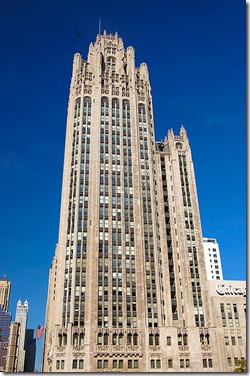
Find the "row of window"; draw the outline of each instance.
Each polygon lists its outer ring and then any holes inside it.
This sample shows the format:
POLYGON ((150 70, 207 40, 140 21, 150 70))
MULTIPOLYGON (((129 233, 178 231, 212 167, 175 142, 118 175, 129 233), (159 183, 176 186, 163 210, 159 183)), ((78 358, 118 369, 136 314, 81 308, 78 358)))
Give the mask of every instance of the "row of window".
MULTIPOLYGON (((233 366, 233 364, 232 359, 233 358, 229 357, 227 359, 227 364, 229 367, 233 366)), ((238 360, 239 360, 236 356, 234 359, 233 357, 234 362, 234 366, 238 366, 238 360)), ((241 360, 244 360, 244 357, 242 357, 241 360)))
MULTIPOLYGON (((72 364, 72 369, 83 369, 84 367, 84 360, 82 359, 73 359, 72 364)), ((56 363, 56 370, 64 370, 65 362, 64 360, 57 360, 56 363)))
POLYGON ((226 327, 227 325, 230 327, 234 327, 232 326, 238 327, 240 326, 239 317, 237 308, 237 304, 235 302, 232 306, 230 303, 225 304, 221 302, 220 307, 222 323, 223 327, 226 327), (233 317, 234 315, 234 319, 233 317))
MULTIPOLYGON (((121 359, 113 359, 112 362, 112 368, 115 369, 123 369, 125 365, 125 360, 121 359)), ((97 362, 97 368, 98 370, 105 369, 109 368, 109 360, 107 359, 101 360, 103 359, 98 359, 97 362)), ((133 360, 129 359, 127 361, 127 368, 130 369, 138 369, 138 361, 137 359, 133 360)))
MULTIPOLYGON (((236 338, 235 336, 231 336, 231 345, 236 345, 236 338)), ((240 336, 239 335, 237 339, 238 345, 243 345, 242 337, 240 336)), ((224 337, 225 343, 225 345, 230 345, 230 341, 228 336, 226 336, 224 337)))
MULTIPOLYGON (((123 369, 125 365, 125 360, 121 359, 112 359, 112 369, 123 369)), ((72 359, 72 369, 84 369, 84 359, 72 359)), ((103 359, 97 359, 97 369, 99 370, 104 369, 108 369, 109 365, 109 360, 107 359, 101 360, 103 359)), ((127 359, 127 369, 139 369, 138 359, 127 359)), ((150 369, 161 369, 161 359, 150 359, 150 369)), ((213 368, 213 360, 210 358, 203 358, 202 360, 203 368, 213 368)), ((190 368, 190 359, 181 359, 179 364, 180 368, 190 368)), ((64 370, 65 362, 64 360, 56 360, 56 370, 64 370)), ((229 367, 233 366, 233 362, 231 357, 227 357, 227 364, 229 367)), ((173 359, 168 359, 167 362, 168 368, 173 368, 173 359)), ((233 358, 234 362, 234 366, 238 366, 238 357, 233 358)), ((240 358, 243 359, 245 358, 240 358)))
MULTIPOLYGON (((124 336, 122 333, 118 334, 114 333, 112 336, 112 345, 116 345, 123 346, 124 344, 124 336)), ((109 343, 109 334, 107 333, 101 334, 103 333, 98 333, 97 337, 97 341, 98 345, 108 345, 109 343)), ((137 346, 138 344, 138 336, 136 333, 132 335, 130 332, 127 336, 127 344, 137 346)))

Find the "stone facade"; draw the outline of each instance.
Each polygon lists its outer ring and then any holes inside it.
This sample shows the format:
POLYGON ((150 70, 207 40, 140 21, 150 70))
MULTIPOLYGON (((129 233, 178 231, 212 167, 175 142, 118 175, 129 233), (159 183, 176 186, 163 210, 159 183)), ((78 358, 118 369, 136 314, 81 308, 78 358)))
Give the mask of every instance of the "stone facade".
POLYGON ((157 372, 225 371, 227 366, 221 365, 221 356, 218 352, 218 336, 213 324, 214 318, 206 273, 199 211, 193 165, 188 138, 183 125, 177 137, 171 129, 163 142, 155 142, 151 91, 147 67, 144 62, 136 69, 133 47, 125 49, 121 37, 105 34, 97 36, 95 44, 91 44, 86 62, 78 53, 74 57, 68 109, 59 233, 58 242, 50 271, 46 318, 43 372, 157 372))

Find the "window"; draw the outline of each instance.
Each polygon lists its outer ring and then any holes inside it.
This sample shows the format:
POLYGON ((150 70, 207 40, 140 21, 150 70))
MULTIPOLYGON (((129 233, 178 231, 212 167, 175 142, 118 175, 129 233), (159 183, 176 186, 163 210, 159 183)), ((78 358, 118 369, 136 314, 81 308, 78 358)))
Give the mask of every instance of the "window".
POLYGON ((180 368, 184 368, 184 359, 180 359, 180 368))
POLYGON ((150 368, 153 369, 155 368, 155 361, 156 360, 152 359, 150 361, 150 368))
POLYGON ((208 359, 208 367, 211 368, 213 367, 212 359, 208 359))
POLYGON ((239 345, 243 345, 242 338, 243 337, 238 337, 238 343, 239 345))
POLYGON ((190 366, 190 360, 188 359, 186 359, 186 368, 189 368, 190 366))
POLYGON ((119 369, 122 369, 123 367, 123 360, 119 360, 119 369))
POLYGON ((79 369, 83 369, 84 367, 84 361, 85 360, 81 359, 79 361, 79 369))
POLYGON ((102 360, 97 360, 97 369, 101 369, 102 367, 102 360))
POLYGON ((106 332, 104 335, 104 345, 108 345, 108 335, 106 332))
POLYGON ((134 369, 138 369, 138 360, 134 360, 134 369))
POLYGON ((60 366, 60 361, 58 359, 56 362, 56 370, 59 370, 60 366))
POLYGON ((173 368, 173 360, 172 359, 168 359, 168 368, 173 368))
POLYGON ((167 345, 170 346, 171 346, 171 338, 169 335, 167 338, 167 345))
POLYGON ((162 360, 158 359, 156 361, 156 368, 159 369, 161 368, 161 361, 162 360))
POLYGON ((227 359, 227 364, 228 366, 232 366, 232 360, 229 356, 227 359))
POLYGON ((73 369, 77 369, 77 359, 73 359, 72 366, 73 369))
POLYGON ((231 339, 232 345, 236 345, 236 341, 235 337, 232 336, 231 339))
POLYGON ((229 337, 227 336, 224 337, 225 343, 225 345, 229 345, 229 337))
POLYGON ((203 359, 203 368, 207 368, 207 359, 203 359))
POLYGON ((98 345, 102 345, 102 335, 100 332, 98 335, 98 345))
POLYGON ((150 334, 149 337, 149 345, 152 346, 153 346, 153 336, 154 338, 153 334, 150 334))
POLYGON ((187 346, 188 344, 188 338, 187 334, 184 334, 183 337, 183 345, 187 346))
POLYGON ((122 346, 123 346, 123 334, 119 334, 119 345, 122 346))
POLYGON ((133 336, 133 345, 136 346, 138 345, 138 335, 135 333, 133 336))
POLYGON ((106 370, 108 367, 108 360, 104 360, 103 364, 104 362, 103 366, 106 370))
POLYGON ((117 360, 113 360, 113 369, 116 369, 117 367, 117 360))
POLYGON ((155 345, 158 346, 159 344, 159 336, 157 333, 155 336, 155 345))
POLYGON ((76 346, 77 346, 78 342, 78 334, 76 333, 74 333, 73 338, 73 345, 76 346))
POLYGON ((61 360, 61 368, 63 371, 64 367, 64 360, 61 360))
POLYGON ((132 369, 132 360, 128 360, 128 369, 132 369))
POLYGON ((117 345, 117 334, 113 334, 112 343, 113 345, 117 345))

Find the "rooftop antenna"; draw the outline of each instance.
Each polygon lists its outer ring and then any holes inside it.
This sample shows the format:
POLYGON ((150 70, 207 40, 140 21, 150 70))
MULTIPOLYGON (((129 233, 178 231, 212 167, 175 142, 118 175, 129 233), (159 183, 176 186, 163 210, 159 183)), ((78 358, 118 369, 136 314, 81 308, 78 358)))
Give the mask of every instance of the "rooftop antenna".
POLYGON ((99 19, 99 36, 101 33, 101 19, 99 19))

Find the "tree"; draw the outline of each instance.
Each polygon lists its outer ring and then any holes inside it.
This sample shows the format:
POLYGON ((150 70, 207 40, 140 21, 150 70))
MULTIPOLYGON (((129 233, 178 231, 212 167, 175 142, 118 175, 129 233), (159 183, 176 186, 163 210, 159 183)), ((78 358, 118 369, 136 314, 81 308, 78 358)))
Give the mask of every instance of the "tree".
POLYGON ((237 362, 237 366, 234 370, 234 372, 246 372, 246 360, 244 359, 242 360, 238 360, 237 362))

